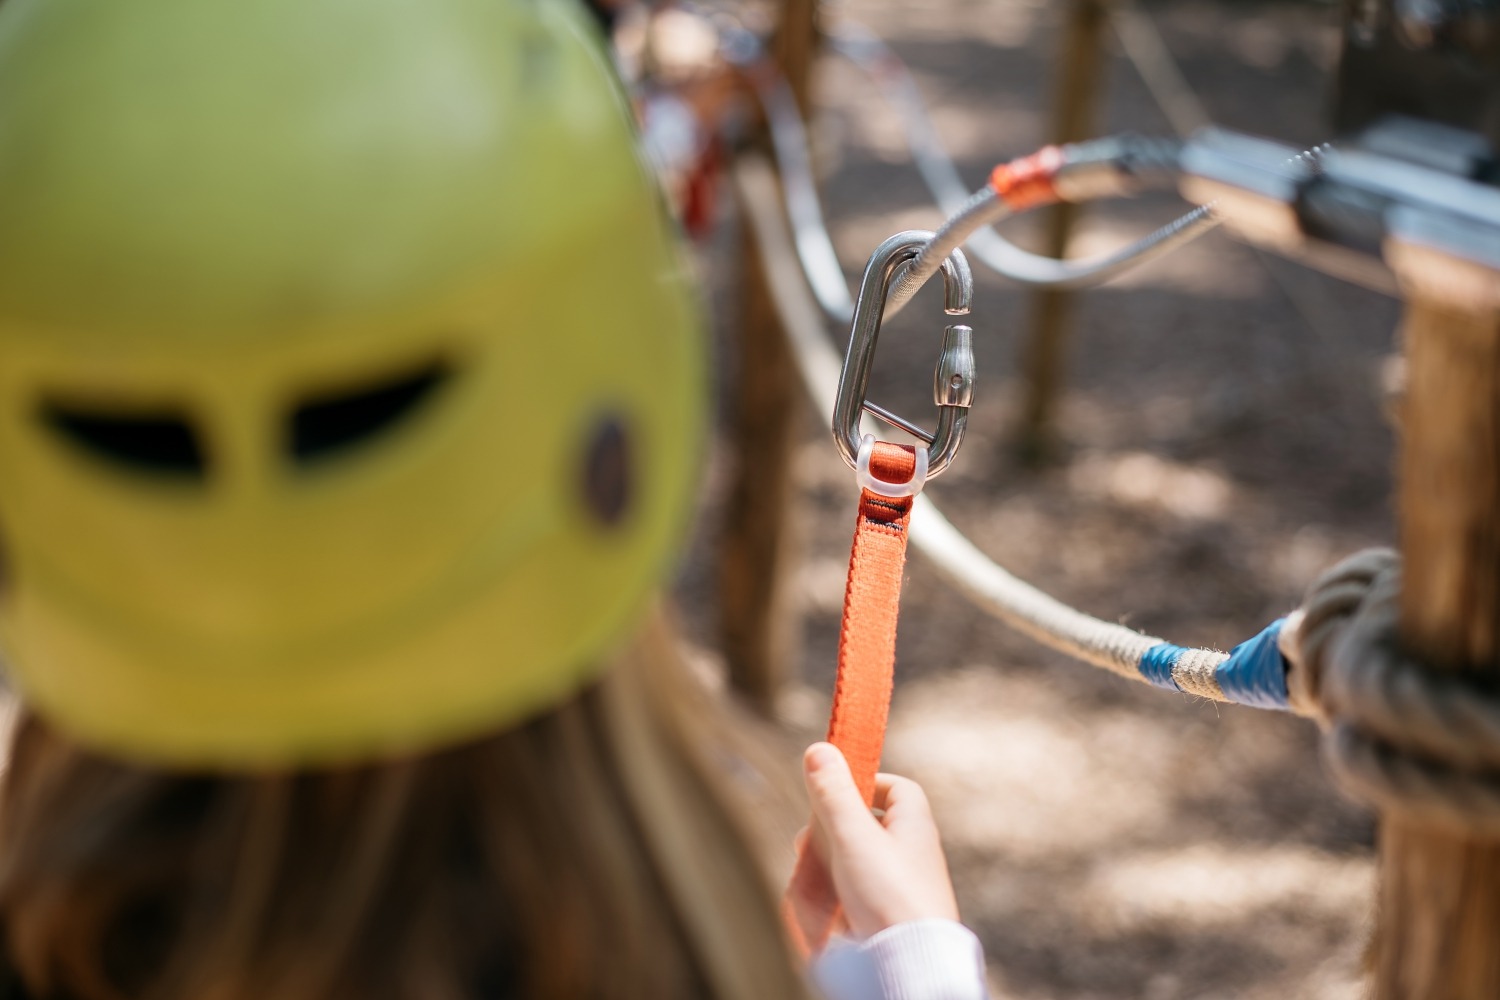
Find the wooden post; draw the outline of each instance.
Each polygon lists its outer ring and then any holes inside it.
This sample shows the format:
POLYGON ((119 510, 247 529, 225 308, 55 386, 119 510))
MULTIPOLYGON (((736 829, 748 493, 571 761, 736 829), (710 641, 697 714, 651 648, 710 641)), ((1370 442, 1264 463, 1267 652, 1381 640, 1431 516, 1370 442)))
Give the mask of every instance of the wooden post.
MULTIPOLYGON (((771 715, 784 671, 793 656, 793 615, 787 599, 788 586, 792 448, 797 421, 803 416, 802 392, 787 341, 779 323, 749 232, 741 236, 742 273, 737 377, 730 388, 731 434, 735 465, 729 489, 720 545, 718 578, 721 616, 721 641, 732 687, 762 714, 771 715)), ((771 49, 806 116, 809 108, 809 84, 817 43, 816 0, 783 0, 779 25, 771 49)))
MULTIPOLYGON (((1065 364, 1068 323, 1071 311, 1071 293, 1061 290, 1039 290, 1033 294, 1031 330, 1021 359, 1025 378, 1024 400, 1017 433, 1018 450, 1024 460, 1034 465, 1043 461, 1055 450, 1054 425, 1056 402, 1065 364)), ((1060 62, 1062 76, 1056 86, 1051 125, 1051 140, 1060 144, 1085 139, 1092 129, 1103 61, 1102 42, 1107 19, 1104 0, 1071 0, 1060 62)), ((1048 210, 1043 253, 1053 257, 1064 257, 1078 216, 1078 205, 1061 202, 1048 210)))
POLYGON ((776 34, 772 43, 772 53, 794 94, 805 119, 810 120, 811 104, 811 80, 814 61, 819 47, 818 0, 782 0, 780 17, 776 34))
MULTIPOLYGON (((1419 299, 1410 302, 1404 322, 1409 381, 1402 409, 1399 498, 1402 557, 1402 643, 1435 669, 1500 672, 1500 311, 1460 311, 1419 299)), ((1500 843, 1412 826, 1390 817, 1381 827, 1381 897, 1377 939, 1376 996, 1381 1000, 1492 1000, 1500 996, 1500 843)))

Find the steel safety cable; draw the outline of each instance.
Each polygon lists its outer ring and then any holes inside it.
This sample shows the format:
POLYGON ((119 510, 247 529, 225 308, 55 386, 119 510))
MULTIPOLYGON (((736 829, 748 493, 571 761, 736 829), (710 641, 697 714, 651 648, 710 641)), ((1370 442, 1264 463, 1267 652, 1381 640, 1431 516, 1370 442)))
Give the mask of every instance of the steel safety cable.
MULTIPOLYGON (((1010 280, 1036 287, 1067 288, 1099 284, 1176 249, 1218 225, 1220 220, 1209 207, 1200 206, 1136 241, 1106 254, 1074 259, 1059 259, 1023 250, 984 225, 968 235, 964 246, 972 258, 1010 280)), ((940 208, 951 215, 960 211, 972 194, 938 135, 915 82, 905 64, 879 36, 858 23, 844 22, 829 33, 830 49, 858 67, 874 81, 903 124, 914 164, 940 208)))
POLYGON ((759 58, 743 67, 765 112, 779 171, 787 215, 792 222, 795 251, 808 281, 824 312, 838 322, 847 322, 853 317, 854 303, 825 222, 811 163, 804 122, 791 88, 775 65, 765 58, 759 58))
MULTIPOLYGON (((839 322, 848 321, 854 304, 827 225, 812 168, 805 121, 787 82, 749 33, 721 31, 735 41, 726 47, 733 61, 744 71, 765 114, 793 233, 793 245, 823 312, 839 322)), ((1097 283, 1180 246, 1218 223, 1210 206, 1200 206, 1143 239, 1111 253, 1079 260, 1058 260, 1022 251, 990 232, 1013 256, 1009 264, 991 267, 1018 283, 1046 287, 1071 287, 1097 283)), ((1060 195, 1035 202, 1042 205, 1059 199, 1078 201, 1104 196, 1134 193, 1135 172, 1148 160, 1157 174, 1175 166, 1176 141, 1124 136, 1068 146, 1068 172, 1073 174, 1060 195)), ((939 206, 954 213, 939 231, 947 250, 923 255, 920 270, 894 292, 887 312, 899 311, 950 251, 1024 206, 998 199, 988 187, 977 193, 957 196, 958 207, 939 206)), ((955 170, 955 186, 963 189, 955 170)))
POLYGON ((938 229, 932 241, 908 267, 887 301, 887 315, 899 311, 935 272, 953 249, 964 244, 974 232, 1021 211, 1062 201, 1078 203, 1101 197, 1130 194, 1150 186, 1169 187, 1176 184, 1182 142, 1176 139, 1143 137, 1128 134, 1051 147, 995 167, 986 185, 967 199, 938 229))

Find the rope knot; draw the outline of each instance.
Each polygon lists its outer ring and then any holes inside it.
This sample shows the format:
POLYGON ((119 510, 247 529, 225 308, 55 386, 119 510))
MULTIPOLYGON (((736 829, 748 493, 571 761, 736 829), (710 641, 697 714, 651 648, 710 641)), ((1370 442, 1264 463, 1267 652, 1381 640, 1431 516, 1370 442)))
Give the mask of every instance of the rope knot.
POLYGON ((1324 754, 1335 779, 1349 794, 1379 809, 1413 821, 1487 835, 1500 835, 1500 685, 1486 675, 1432 670, 1406 653, 1399 642, 1400 563, 1390 550, 1366 550, 1336 565, 1312 585, 1302 608, 1284 628, 1282 649, 1292 667, 1288 677, 1290 697, 1298 711, 1318 718, 1325 729, 1324 754))

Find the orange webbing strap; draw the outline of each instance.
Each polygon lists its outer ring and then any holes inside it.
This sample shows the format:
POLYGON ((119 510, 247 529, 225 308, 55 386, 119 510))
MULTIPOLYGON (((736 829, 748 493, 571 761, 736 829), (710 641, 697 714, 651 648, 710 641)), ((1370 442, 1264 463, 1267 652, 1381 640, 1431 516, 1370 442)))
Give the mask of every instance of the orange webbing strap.
MULTIPOLYGON (((861 494, 848 574, 839 645, 836 680, 827 738, 845 754, 857 786, 868 804, 872 806, 893 684, 896 630, 909 520, 914 497, 889 498, 864 489, 861 494)), ((822 949, 839 915, 838 901, 822 865, 810 865, 804 844, 791 877, 784 914, 791 937, 805 955, 822 949), (824 912, 798 920, 789 903, 793 896, 805 901, 826 900, 824 912)), ((909 481, 915 469, 914 449, 882 442, 875 445, 869 466, 874 478, 895 484, 909 481)))

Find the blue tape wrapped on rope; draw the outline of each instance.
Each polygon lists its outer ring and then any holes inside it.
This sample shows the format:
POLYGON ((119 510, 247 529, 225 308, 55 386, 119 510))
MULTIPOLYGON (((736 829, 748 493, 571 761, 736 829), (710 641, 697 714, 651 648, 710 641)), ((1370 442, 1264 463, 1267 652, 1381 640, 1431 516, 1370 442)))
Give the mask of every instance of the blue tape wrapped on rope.
POLYGON ((1226 698, 1235 703, 1254 707, 1285 710, 1290 707, 1286 679, 1287 665, 1278 647, 1278 638, 1286 620, 1282 618, 1273 622, 1254 637, 1236 646, 1228 659, 1216 668, 1215 675, 1226 698))
MULTIPOLYGON (((1278 647, 1278 638, 1285 621, 1283 617, 1270 624, 1253 638, 1236 646, 1225 660, 1214 667, 1214 677, 1226 701, 1252 707, 1287 710, 1289 703, 1286 681, 1287 665, 1278 647)), ((1142 656, 1137 666, 1142 678, 1155 687, 1167 690, 1183 691, 1175 676, 1175 667, 1188 649, 1168 642, 1163 642, 1149 648, 1142 656)))
POLYGON ((1153 686, 1167 690, 1181 691, 1173 676, 1173 669, 1181 655, 1185 652, 1185 648, 1165 641, 1149 648, 1142 656, 1137 668, 1144 679, 1153 686))

